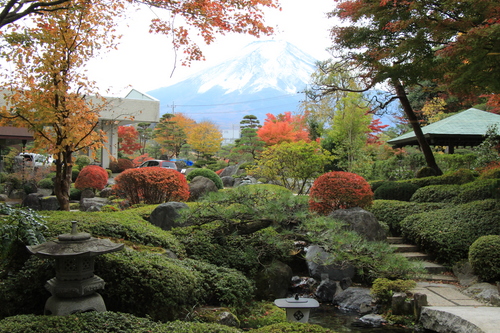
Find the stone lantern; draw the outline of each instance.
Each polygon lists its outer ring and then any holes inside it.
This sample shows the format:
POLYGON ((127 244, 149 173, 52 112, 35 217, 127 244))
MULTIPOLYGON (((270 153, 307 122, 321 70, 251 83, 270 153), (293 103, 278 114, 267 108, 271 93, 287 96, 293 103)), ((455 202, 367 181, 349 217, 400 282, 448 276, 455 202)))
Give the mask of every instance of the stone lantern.
POLYGON ((33 246, 27 246, 29 252, 41 258, 56 259, 56 277, 47 281, 45 288, 53 295, 46 301, 44 315, 67 315, 79 312, 98 311, 107 311, 102 296, 95 291, 104 289, 105 281, 94 274, 94 256, 114 252, 122 249, 124 244, 116 244, 107 239, 99 239, 92 237, 89 233, 77 232, 77 222, 73 221, 71 233, 59 235, 57 240, 46 242, 42 244, 33 246))
POLYGON ((281 308, 285 308, 286 310, 287 322, 296 322, 307 323, 309 319, 310 309, 319 307, 319 303, 315 299, 309 298, 300 298, 297 293, 294 298, 287 298, 277 299, 274 301, 275 305, 281 308))

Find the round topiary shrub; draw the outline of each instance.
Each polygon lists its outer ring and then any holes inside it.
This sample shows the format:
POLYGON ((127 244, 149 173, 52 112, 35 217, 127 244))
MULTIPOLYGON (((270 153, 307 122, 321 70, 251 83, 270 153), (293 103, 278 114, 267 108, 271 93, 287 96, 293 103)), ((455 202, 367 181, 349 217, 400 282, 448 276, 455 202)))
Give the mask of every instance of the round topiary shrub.
POLYGON ((128 159, 121 158, 115 161, 111 161, 109 165, 109 169, 110 169, 112 173, 120 173, 127 169, 134 168, 134 162, 128 159))
POLYGON ((54 187, 54 183, 52 179, 48 178, 43 178, 45 179, 41 179, 37 184, 37 185, 39 188, 48 189, 53 189, 54 187))
POLYGON ((78 167, 79 170, 82 170, 83 168, 91 163, 91 160, 89 156, 85 155, 78 155, 76 158, 75 163, 78 167))
POLYGON ((70 187, 70 200, 78 200, 78 202, 81 198, 81 194, 82 190, 72 187, 71 189, 70 187))
POLYGON ((364 208, 372 204, 373 197, 373 193, 369 184, 364 178, 356 174, 347 172, 335 171, 326 173, 317 178, 310 190, 310 197, 309 204, 310 210, 326 215, 337 209, 344 209, 354 207, 359 207, 364 208))
POLYGON ((101 190, 107 185, 108 179, 108 175, 107 171, 103 168, 99 166, 95 165, 88 165, 81 170, 75 182, 75 188, 82 190, 90 188, 96 190, 101 190))
POLYGON ((486 235, 478 238, 469 248, 469 261, 473 268, 475 273, 479 275, 484 281, 496 281, 500 280, 500 235, 486 235))
POLYGON ((127 169, 115 178, 115 185, 113 189, 116 193, 125 197, 130 201, 130 204, 137 204, 143 202, 146 204, 156 204, 171 201, 187 201, 189 198, 189 187, 185 178, 181 173, 176 170, 156 167, 127 169))
POLYGON ((378 187, 374 192, 374 198, 380 200, 389 200, 410 201, 410 199, 420 186, 413 184, 409 183, 397 182, 385 182, 378 187))
POLYGON ((197 176, 202 176, 211 180, 214 182, 218 189, 223 189, 224 187, 221 178, 213 171, 209 169, 203 168, 199 168, 191 171, 187 174, 187 180, 190 181, 196 177, 197 176))
POLYGON ((420 169, 419 169, 416 174, 415 177, 418 178, 423 178, 427 177, 436 176, 437 175, 435 170, 429 167, 424 167, 420 169))

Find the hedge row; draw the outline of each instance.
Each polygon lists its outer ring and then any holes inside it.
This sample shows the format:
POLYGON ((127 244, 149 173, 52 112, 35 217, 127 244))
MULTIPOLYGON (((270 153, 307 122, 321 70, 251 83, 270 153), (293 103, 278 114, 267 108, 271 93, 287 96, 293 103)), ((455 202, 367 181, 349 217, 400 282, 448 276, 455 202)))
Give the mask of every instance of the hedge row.
POLYGON ((448 205, 444 203, 421 203, 392 200, 375 200, 373 204, 369 209, 375 216, 377 220, 383 222, 389 226, 390 233, 393 235, 399 235, 401 231, 401 222, 407 217, 414 214, 441 209, 448 205))
POLYGON ((76 314, 68 316, 50 316, 22 315, 10 317, 0 321, 0 332, 19 333, 44 333, 48 332, 67 333, 82 332, 105 333, 117 332, 126 333, 157 333, 172 332, 195 333, 235 333, 242 332, 238 329, 216 324, 202 323, 194 323, 177 321, 166 323, 158 323, 146 318, 141 318, 130 314, 107 311, 109 312, 91 312, 76 314))
POLYGON ((434 255, 437 260, 444 263, 451 264, 467 258, 470 245, 481 236, 488 235, 496 235, 500 234, 500 224, 498 219, 498 215, 500 211, 500 202, 492 199, 481 201, 477 201, 465 204, 451 206, 441 209, 408 216, 402 221, 400 226, 403 236, 411 241, 422 249, 434 255))
POLYGON ((500 179, 482 179, 461 185, 432 185, 424 187, 418 189, 411 198, 411 201, 420 202, 446 202, 460 204, 479 200, 483 200, 492 198, 496 199, 500 197, 500 179))
MULTIPOLYGON (((174 320, 197 304, 240 306, 253 298, 254 284, 241 273, 235 270, 218 267, 201 261, 172 259, 162 255, 126 250, 97 257, 95 273, 106 281, 106 288, 98 292, 103 296, 108 310, 132 313, 139 316, 149 316, 155 320, 174 320)), ((55 276, 54 261, 31 257, 20 271, 13 273, 0 284, 0 303, 10 305, 0 309, 0 318, 20 314, 42 314, 45 302, 50 295, 44 288, 45 282, 55 276)))

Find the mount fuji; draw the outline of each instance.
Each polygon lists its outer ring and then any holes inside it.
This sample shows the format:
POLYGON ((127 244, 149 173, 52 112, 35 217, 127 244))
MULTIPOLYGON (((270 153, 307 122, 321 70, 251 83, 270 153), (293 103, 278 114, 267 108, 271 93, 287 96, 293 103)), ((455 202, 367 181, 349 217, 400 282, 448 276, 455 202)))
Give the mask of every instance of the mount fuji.
POLYGON ((303 91, 306 87, 315 68, 316 59, 287 42, 270 40, 254 42, 246 46, 236 56, 217 65, 199 72, 178 83, 148 92, 148 94, 160 100, 160 114, 180 112, 196 121, 209 120, 218 125, 220 129, 239 128, 239 123, 245 115, 255 115, 262 125, 267 113, 271 113, 275 115, 289 111, 297 111, 300 101, 304 99, 303 91))

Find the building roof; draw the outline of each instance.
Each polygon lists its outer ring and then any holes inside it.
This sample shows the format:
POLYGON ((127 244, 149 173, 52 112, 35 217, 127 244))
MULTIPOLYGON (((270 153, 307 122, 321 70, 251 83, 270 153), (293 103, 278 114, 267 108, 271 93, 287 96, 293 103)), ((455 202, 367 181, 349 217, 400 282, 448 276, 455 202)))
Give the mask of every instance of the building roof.
MULTIPOLYGON (((495 124, 500 128, 500 115, 473 108, 466 110, 421 128, 426 139, 430 145, 439 146, 477 146, 483 141, 489 127, 495 124)), ((401 147, 411 145, 418 145, 417 139, 413 131, 392 139, 387 142, 394 147, 401 147)))

